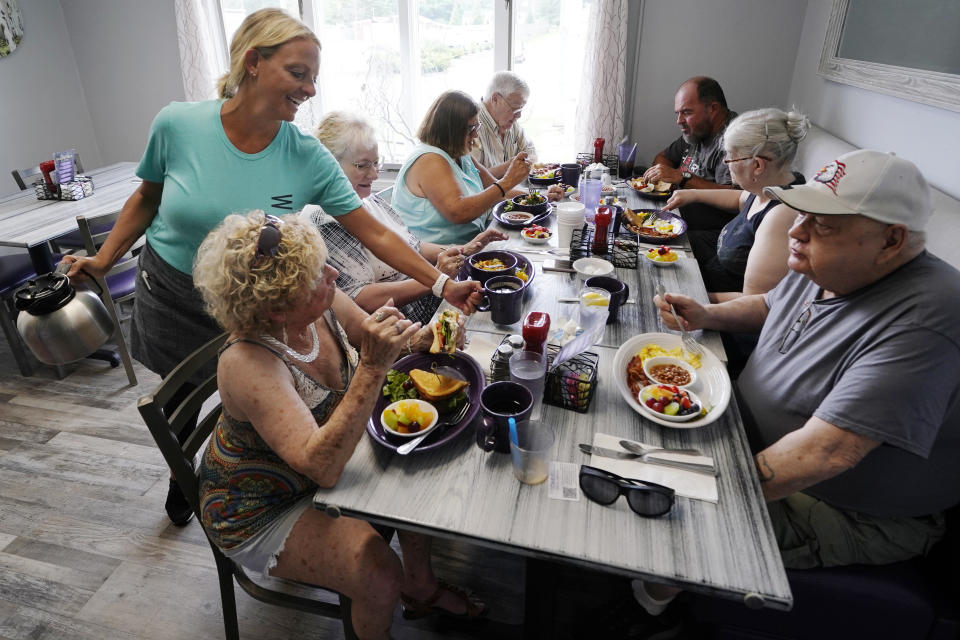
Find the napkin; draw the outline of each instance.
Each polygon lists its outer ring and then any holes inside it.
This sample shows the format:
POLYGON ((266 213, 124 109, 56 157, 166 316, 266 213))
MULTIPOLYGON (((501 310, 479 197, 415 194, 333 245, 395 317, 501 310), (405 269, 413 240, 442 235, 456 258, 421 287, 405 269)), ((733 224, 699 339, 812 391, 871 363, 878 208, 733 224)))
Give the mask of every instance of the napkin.
MULTIPOLYGON (((717 503, 718 499, 717 480, 715 476, 644 463, 639 458, 632 460, 622 460, 592 455, 589 465, 609 471, 625 478, 632 478, 657 483, 674 489, 677 495, 717 503)), ((618 442, 623 438, 601 433, 594 433, 593 445, 615 450, 626 451, 618 442)), ((694 456, 679 454, 655 453, 650 456, 693 462, 713 464, 713 458, 706 456, 694 456)), ((643 446, 653 448, 659 446, 640 442, 643 446)))
POLYGON ((499 334, 488 333, 481 331, 471 331, 468 336, 469 341, 465 346, 463 351, 474 358, 480 365, 484 373, 485 377, 489 380, 491 375, 490 368, 491 358, 494 352, 499 345, 503 336, 499 334))

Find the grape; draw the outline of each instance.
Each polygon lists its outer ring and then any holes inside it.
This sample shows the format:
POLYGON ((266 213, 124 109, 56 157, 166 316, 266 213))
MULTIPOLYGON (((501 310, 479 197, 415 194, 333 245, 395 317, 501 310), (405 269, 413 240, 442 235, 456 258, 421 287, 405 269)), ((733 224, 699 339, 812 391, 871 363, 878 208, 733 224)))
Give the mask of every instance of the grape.
POLYGON ((665 412, 664 411, 664 405, 663 403, 659 401, 655 401, 651 407, 654 411, 661 413, 665 412))
POLYGON ((652 408, 653 408, 657 401, 652 397, 648 397, 645 402, 646 406, 652 408))

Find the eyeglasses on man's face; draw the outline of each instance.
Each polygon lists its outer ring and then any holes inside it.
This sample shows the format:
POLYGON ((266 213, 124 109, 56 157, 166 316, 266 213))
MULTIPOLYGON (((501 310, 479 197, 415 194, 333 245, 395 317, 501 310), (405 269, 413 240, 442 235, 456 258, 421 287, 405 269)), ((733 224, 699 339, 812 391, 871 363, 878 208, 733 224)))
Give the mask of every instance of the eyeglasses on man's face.
POLYGON ((503 101, 511 110, 513 115, 518 116, 520 115, 525 107, 525 104, 523 104, 518 107, 513 104, 508 100, 505 95, 497 93, 503 101))

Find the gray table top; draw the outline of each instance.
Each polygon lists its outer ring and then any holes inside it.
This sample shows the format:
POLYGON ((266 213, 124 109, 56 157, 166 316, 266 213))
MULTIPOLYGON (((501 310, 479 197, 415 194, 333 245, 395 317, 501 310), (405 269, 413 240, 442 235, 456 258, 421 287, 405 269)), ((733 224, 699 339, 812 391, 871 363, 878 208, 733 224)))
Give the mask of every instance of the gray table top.
POLYGON ((38 246, 52 239, 77 230, 76 216, 81 215, 92 218, 119 211, 141 182, 135 175, 136 163, 124 162, 87 172, 94 180, 94 194, 78 201, 37 200, 32 189, 0 199, 0 246, 7 246, 27 248, 38 246))
POLYGON ((570 562, 627 576, 653 578, 696 591, 783 609, 791 607, 792 597, 752 463, 735 400, 719 420, 701 429, 680 430, 661 427, 641 417, 625 403, 612 381, 614 348, 594 347, 600 356, 598 378, 601 383, 586 415, 545 405, 543 420, 556 428, 557 440, 551 457, 560 462, 589 463, 589 457, 577 450, 578 442, 591 442, 594 433, 599 432, 666 446, 697 447, 713 458, 720 471, 717 504, 679 497, 671 513, 661 518, 641 518, 632 513, 623 500, 605 508, 582 497, 578 502, 549 499, 547 483, 532 486, 520 484, 512 473, 510 455, 484 452, 476 446, 473 429, 468 429, 447 447, 402 457, 363 437, 335 488, 317 490, 314 501, 319 509, 334 507, 345 514, 436 535, 465 540, 526 555, 570 562))

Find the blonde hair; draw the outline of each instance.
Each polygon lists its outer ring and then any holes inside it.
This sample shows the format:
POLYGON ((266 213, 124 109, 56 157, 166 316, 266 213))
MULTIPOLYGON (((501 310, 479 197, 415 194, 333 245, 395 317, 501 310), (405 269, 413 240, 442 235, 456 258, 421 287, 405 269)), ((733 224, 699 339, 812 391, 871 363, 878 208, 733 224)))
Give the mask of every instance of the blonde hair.
POLYGON ((343 160, 348 152, 359 149, 367 149, 377 144, 376 132, 369 122, 360 116, 343 111, 332 111, 324 116, 314 132, 315 137, 329 150, 338 161, 343 160))
POLYGON ((799 143, 807 134, 810 124, 806 116, 796 111, 785 112, 777 108, 766 108, 742 113, 728 124, 723 135, 724 146, 754 156, 763 156, 772 160, 777 167, 789 166, 795 157, 799 143))
POLYGON ((256 11, 247 16, 234 34, 230 47, 230 63, 228 72, 220 78, 217 85, 218 95, 224 99, 233 97, 246 76, 245 57, 248 50, 255 49, 265 59, 269 59, 280 46, 296 38, 305 38, 313 41, 319 49, 320 43, 313 31, 303 23, 280 9, 270 8, 256 11))
POLYGON ((194 284, 201 294, 208 312, 228 332, 244 335, 256 335, 268 332, 273 325, 270 314, 295 309, 309 300, 322 274, 327 255, 327 251, 321 235, 309 221, 293 214, 284 216, 280 225, 281 237, 276 255, 257 257, 257 246, 265 219, 265 212, 257 210, 245 215, 231 214, 208 234, 199 248, 193 267, 194 284))

